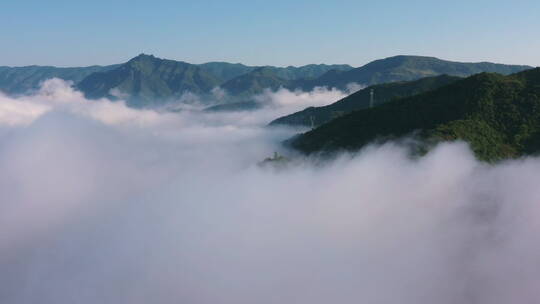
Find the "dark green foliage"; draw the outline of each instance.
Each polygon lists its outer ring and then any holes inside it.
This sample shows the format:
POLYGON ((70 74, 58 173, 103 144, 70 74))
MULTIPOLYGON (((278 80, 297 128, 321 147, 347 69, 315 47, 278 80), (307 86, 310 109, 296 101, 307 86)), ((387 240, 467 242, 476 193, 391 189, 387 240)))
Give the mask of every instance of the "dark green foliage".
POLYGON ((401 55, 374 61, 358 68, 343 72, 331 71, 314 80, 299 83, 298 86, 306 89, 310 89, 316 86, 326 86, 344 89, 346 85, 352 82, 369 85, 399 81, 408 81, 415 80, 420 78, 445 74, 455 76, 464 77, 483 72, 493 72, 503 74, 509 74, 532 68, 529 66, 505 65, 485 62, 477 63, 466 63, 446 61, 432 57, 414 56, 405 56, 401 55))
POLYGON ((100 66, 78 67, 62 68, 47 66, 4 67, 0 67, 0 91, 9 94, 22 94, 34 89, 37 89, 42 81, 52 78, 59 78, 76 83, 93 73, 107 71, 116 68, 118 65, 113 65, 109 66, 100 66))
POLYGON ((420 93, 438 88, 460 79, 459 77, 444 75, 439 76, 423 78, 419 80, 407 82, 396 82, 371 86, 348 96, 332 104, 320 107, 310 107, 306 109, 277 119, 271 122, 270 125, 294 125, 311 126, 312 119, 315 126, 321 125, 333 119, 353 111, 368 108, 370 104, 370 93, 372 89, 374 93, 374 107, 397 98, 412 96, 420 93))
POLYGON ((508 76, 489 73, 481 73, 422 94, 395 100, 375 108, 356 111, 334 120, 291 141, 292 146, 306 153, 310 153, 318 151, 355 150, 373 141, 396 138, 416 132, 422 138, 428 141, 440 141, 465 140, 469 143, 479 159, 491 161, 538 152, 540 145, 540 67, 508 76))

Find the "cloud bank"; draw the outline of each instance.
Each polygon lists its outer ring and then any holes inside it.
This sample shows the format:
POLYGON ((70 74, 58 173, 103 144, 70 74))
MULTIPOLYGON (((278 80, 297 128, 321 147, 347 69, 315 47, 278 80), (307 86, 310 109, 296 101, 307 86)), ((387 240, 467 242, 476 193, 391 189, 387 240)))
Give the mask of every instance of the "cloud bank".
MULTIPOLYGON (((301 159, 284 171, 258 167, 256 163, 279 148, 278 142, 292 134, 291 130, 261 127, 284 107, 271 107, 248 113, 206 113, 194 111, 175 113, 133 109, 106 100, 88 101, 60 81, 47 82, 37 94, 14 99, 0 96, 0 194, 0 298, 6 303, 327 303, 535 303, 540 296, 539 283, 540 246, 536 240, 540 230, 540 191, 536 185, 540 177, 540 161, 534 157, 491 166, 476 161, 465 143, 442 144, 421 159, 409 159, 407 147, 391 144, 369 147, 353 155, 344 155, 323 165, 313 159, 301 159)), ((310 93, 276 92, 284 104, 304 104, 310 93)))
POLYGON ((254 97, 255 101, 265 105, 276 107, 286 107, 286 111, 298 111, 310 106, 323 106, 339 100, 365 87, 355 83, 349 83, 345 92, 335 88, 320 87, 316 87, 311 91, 307 92, 300 90, 291 91, 282 87, 276 91, 274 91, 267 89, 261 94, 254 97))

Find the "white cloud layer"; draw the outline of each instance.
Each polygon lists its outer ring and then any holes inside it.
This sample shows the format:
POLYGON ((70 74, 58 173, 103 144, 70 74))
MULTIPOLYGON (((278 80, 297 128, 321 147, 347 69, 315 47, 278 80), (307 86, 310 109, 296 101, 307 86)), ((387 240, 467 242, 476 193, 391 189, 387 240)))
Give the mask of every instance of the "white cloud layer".
MULTIPOLYGON (((282 171, 258 167, 256 163, 278 148, 277 143, 291 134, 288 130, 261 128, 283 108, 278 107, 243 113, 206 113, 188 111, 177 114, 132 109, 106 100, 87 101, 60 81, 47 82, 37 95, 15 98, 0 97, 2 130, 0 139, 0 296, 3 303, 18 304, 107 303, 236 303, 443 303, 535 303, 539 297, 540 269, 540 246, 536 240, 540 233, 539 190, 540 160, 532 158, 490 166, 476 161, 465 144, 444 144, 420 160, 410 160, 406 148, 391 144, 368 148, 355 155, 345 155, 323 166, 307 158, 282 171)), ((315 93, 276 92, 277 104, 306 104, 306 100, 317 101, 315 93)))
MULTIPOLYGON (((91 100, 85 99, 82 93, 74 90, 71 83, 55 78, 44 81, 39 90, 33 94, 16 97, 9 96, 0 92, 0 126, 15 126, 28 125, 41 116, 52 111, 57 112, 67 112, 96 120, 109 125, 127 125, 150 126, 179 123, 185 115, 191 116, 194 110, 198 116, 205 116, 206 120, 216 119, 222 123, 223 118, 230 119, 231 123, 238 124, 238 119, 248 123, 259 125, 269 122, 275 118, 311 106, 319 106, 329 104, 345 97, 360 87, 355 84, 351 84, 346 92, 341 91, 334 88, 330 89, 319 87, 312 92, 292 91, 282 88, 276 91, 266 90, 262 94, 255 96, 254 100, 264 106, 264 110, 248 115, 244 113, 223 113, 225 114, 200 113, 200 109, 205 108, 204 104, 196 94, 185 92, 175 105, 166 105, 170 108, 181 109, 185 112, 177 115, 156 109, 134 109, 126 106, 125 102, 121 100, 113 102, 107 99, 91 100)), ((212 93, 217 103, 226 97, 226 92, 217 87, 212 93)), ((116 92, 116 97, 120 98, 122 94, 116 92)))
POLYGON ((108 124, 113 124, 134 123, 143 125, 155 123, 159 118, 156 112, 145 110, 136 110, 126 107, 124 102, 110 102, 109 100, 103 99, 90 102, 80 92, 73 90, 70 83, 59 79, 51 79, 44 82, 39 90, 34 94, 15 98, 5 95, 0 92, 0 125, 14 126, 21 125, 27 125, 31 123, 40 116, 51 111, 64 111, 95 119, 108 124))
POLYGON ((335 88, 315 87, 313 91, 307 92, 299 90, 291 91, 282 87, 276 91, 274 91, 267 89, 261 94, 255 97, 254 99, 261 104, 277 107, 287 107, 288 111, 294 110, 295 111, 301 110, 310 106, 323 106, 341 99, 363 88, 364 86, 354 83, 350 83, 345 92, 335 88))

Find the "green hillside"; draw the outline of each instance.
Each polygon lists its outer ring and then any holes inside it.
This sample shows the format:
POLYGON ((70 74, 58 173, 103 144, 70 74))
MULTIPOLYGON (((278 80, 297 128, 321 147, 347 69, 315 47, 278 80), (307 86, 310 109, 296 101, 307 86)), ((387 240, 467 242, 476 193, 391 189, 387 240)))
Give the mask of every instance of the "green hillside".
POLYGON ((438 88, 460 79, 459 77, 444 75, 439 76, 428 77, 413 81, 407 82, 396 82, 371 86, 354 93, 336 102, 326 106, 318 107, 310 107, 303 110, 277 119, 271 122, 270 125, 288 125, 311 126, 312 122, 316 126, 321 125, 335 118, 356 110, 364 109, 370 107, 370 92, 373 92, 373 106, 377 106, 397 98, 412 96, 420 93, 438 88))
POLYGON ((179 98, 184 92, 199 93, 209 92, 213 88, 220 84, 220 80, 200 67, 185 62, 160 59, 150 55, 141 54, 115 69, 105 72, 95 73, 89 76, 79 83, 77 87, 89 98, 105 97, 115 99, 115 92, 125 94, 130 106, 147 106, 166 101, 173 98, 179 98))
POLYGON ((293 147, 306 153, 323 151, 356 150, 373 141, 392 139, 418 132, 419 136, 427 141, 450 141, 460 139, 468 142, 479 159, 493 161, 537 152, 540 148, 540 67, 508 76, 490 73, 482 73, 452 83, 435 90, 410 97, 395 100, 375 108, 356 111, 331 121, 311 131, 297 137, 290 142, 293 147))
POLYGON ((246 97, 261 93, 265 89, 277 90, 281 87, 294 89, 295 83, 305 81, 319 77, 329 71, 346 71, 353 68, 348 65, 338 65, 312 64, 299 67, 290 66, 285 68, 268 66, 260 67, 250 72, 228 81, 220 86, 233 96, 246 97))
POLYGON ((89 98, 96 98, 105 97, 114 99, 120 92, 128 101, 129 105, 138 107, 159 104, 172 99, 178 99, 183 93, 188 92, 203 95, 209 94, 213 88, 220 86, 227 91, 229 98, 224 102, 244 102, 250 97, 268 88, 274 90, 289 83, 291 79, 317 77, 334 68, 345 70, 353 68, 346 65, 311 65, 299 67, 254 67, 223 62, 211 62, 198 65, 177 61, 161 59, 150 55, 141 54, 116 68, 105 72, 93 74, 82 80, 77 86, 89 98))
POLYGON ((219 79, 221 83, 225 82, 229 80, 245 74, 251 72, 258 67, 248 66, 238 63, 216 62, 210 62, 197 65, 203 69, 203 70, 219 79))

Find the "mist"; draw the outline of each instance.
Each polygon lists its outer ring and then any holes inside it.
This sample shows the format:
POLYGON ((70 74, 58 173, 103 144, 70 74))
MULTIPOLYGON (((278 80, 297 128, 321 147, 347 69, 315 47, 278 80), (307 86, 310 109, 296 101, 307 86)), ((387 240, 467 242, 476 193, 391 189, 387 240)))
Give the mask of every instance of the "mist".
POLYGON ((41 303, 326 303, 535 303, 540 296, 540 243, 536 242, 540 233, 539 190, 540 160, 532 157, 490 165, 477 161, 465 142, 441 144, 422 158, 412 159, 407 147, 395 142, 374 146, 321 163, 320 159, 301 157, 279 145, 297 131, 284 128, 264 128, 271 120, 307 106, 330 104, 348 93, 333 89, 317 89, 312 92, 268 91, 257 97, 269 105, 253 112, 207 113, 196 109, 173 113, 156 110, 127 108, 122 101, 88 100, 62 80, 48 80, 32 95, 16 97, 0 96, 0 302, 22 304, 41 303), (294 158, 290 166, 281 170, 257 165, 275 150, 294 158))

